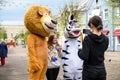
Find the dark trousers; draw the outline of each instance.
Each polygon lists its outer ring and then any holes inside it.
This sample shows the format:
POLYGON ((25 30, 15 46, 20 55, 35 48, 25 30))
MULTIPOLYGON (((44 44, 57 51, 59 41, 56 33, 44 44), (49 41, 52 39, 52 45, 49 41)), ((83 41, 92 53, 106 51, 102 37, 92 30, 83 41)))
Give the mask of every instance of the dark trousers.
POLYGON ((83 71, 82 80, 106 80, 106 72, 105 68, 98 68, 92 67, 94 68, 88 67, 87 68, 83 68, 83 71))
POLYGON ((46 74, 47 80, 57 80, 57 78, 59 71, 60 67, 56 68, 53 68, 49 69, 48 68, 46 74))
POLYGON ((4 65, 5 63, 5 57, 1 57, 1 65, 4 65))

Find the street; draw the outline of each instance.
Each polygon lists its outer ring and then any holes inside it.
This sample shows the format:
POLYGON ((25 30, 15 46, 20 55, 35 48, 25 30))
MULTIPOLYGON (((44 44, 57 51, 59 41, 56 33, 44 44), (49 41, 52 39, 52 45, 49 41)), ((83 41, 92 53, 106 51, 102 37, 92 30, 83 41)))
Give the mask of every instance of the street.
POLYGON ((8 57, 6 59, 6 64, 4 66, 0 66, 0 80, 27 80, 28 75, 27 70, 27 52, 26 48, 21 48, 21 45, 20 47, 12 48, 13 47, 9 48, 8 53, 8 57))
MULTIPOLYGON (((0 66, 0 80, 28 80, 27 64, 27 48, 22 48, 22 46, 19 46, 15 48, 10 47, 12 48, 9 48, 8 58, 7 56, 6 60, 6 64, 4 66, 0 66)), ((120 52, 106 52, 105 55, 105 61, 107 72, 107 80, 120 80, 120 52)), ((62 68, 61 68, 58 78, 58 80, 62 80, 62 74, 63 76, 62 68)))

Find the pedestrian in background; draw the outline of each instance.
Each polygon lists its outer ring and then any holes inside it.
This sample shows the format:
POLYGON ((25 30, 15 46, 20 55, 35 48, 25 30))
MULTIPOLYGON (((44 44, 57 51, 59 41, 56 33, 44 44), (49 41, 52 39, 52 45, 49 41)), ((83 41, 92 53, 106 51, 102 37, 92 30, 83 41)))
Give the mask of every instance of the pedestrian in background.
POLYGON ((102 33, 103 26, 101 18, 98 16, 92 16, 94 17, 90 18, 88 25, 92 31, 92 33, 87 35, 84 39, 83 44, 83 46, 81 50, 79 50, 78 54, 80 58, 84 60, 83 69, 82 80, 106 80, 106 71, 104 61, 104 54, 108 47, 109 42, 108 37, 107 37, 103 34, 102 33))
POLYGON ((57 35, 51 35, 48 40, 48 68, 46 74, 47 80, 57 80, 57 78, 59 71, 61 62, 60 61, 60 56, 61 58, 60 54, 61 56, 61 51, 62 49, 60 45, 58 44, 57 35))
POLYGON ((7 45, 3 40, 0 44, 0 52, 1 64, 2 66, 5 65, 5 59, 7 56, 8 50, 7 45))

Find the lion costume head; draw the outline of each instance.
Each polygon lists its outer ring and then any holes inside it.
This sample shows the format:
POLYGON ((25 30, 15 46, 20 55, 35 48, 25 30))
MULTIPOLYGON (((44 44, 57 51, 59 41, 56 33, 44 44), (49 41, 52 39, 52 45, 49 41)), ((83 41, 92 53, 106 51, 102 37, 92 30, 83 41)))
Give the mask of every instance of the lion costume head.
POLYGON ((51 18, 51 14, 50 10, 43 6, 31 6, 28 10, 25 15, 24 22, 26 27, 31 33, 42 36, 46 37, 49 36, 49 35, 52 30, 53 32, 56 26, 57 22, 55 21, 51 18))

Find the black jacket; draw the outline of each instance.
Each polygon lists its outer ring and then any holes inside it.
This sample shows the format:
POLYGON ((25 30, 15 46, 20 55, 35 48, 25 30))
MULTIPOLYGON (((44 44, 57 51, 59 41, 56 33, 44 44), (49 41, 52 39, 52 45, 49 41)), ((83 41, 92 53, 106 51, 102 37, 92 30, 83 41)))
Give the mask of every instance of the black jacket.
POLYGON ((2 43, 0 45, 0 57, 7 57, 8 50, 7 45, 8 44, 2 43))
POLYGON ((89 35, 85 37, 83 42, 83 46, 82 50, 79 50, 78 54, 80 58, 84 60, 84 66, 87 65, 94 65, 92 66, 97 65, 104 63, 104 52, 107 50, 109 42, 108 38, 104 35, 102 34, 99 36, 98 36, 94 34, 89 34, 89 35))

